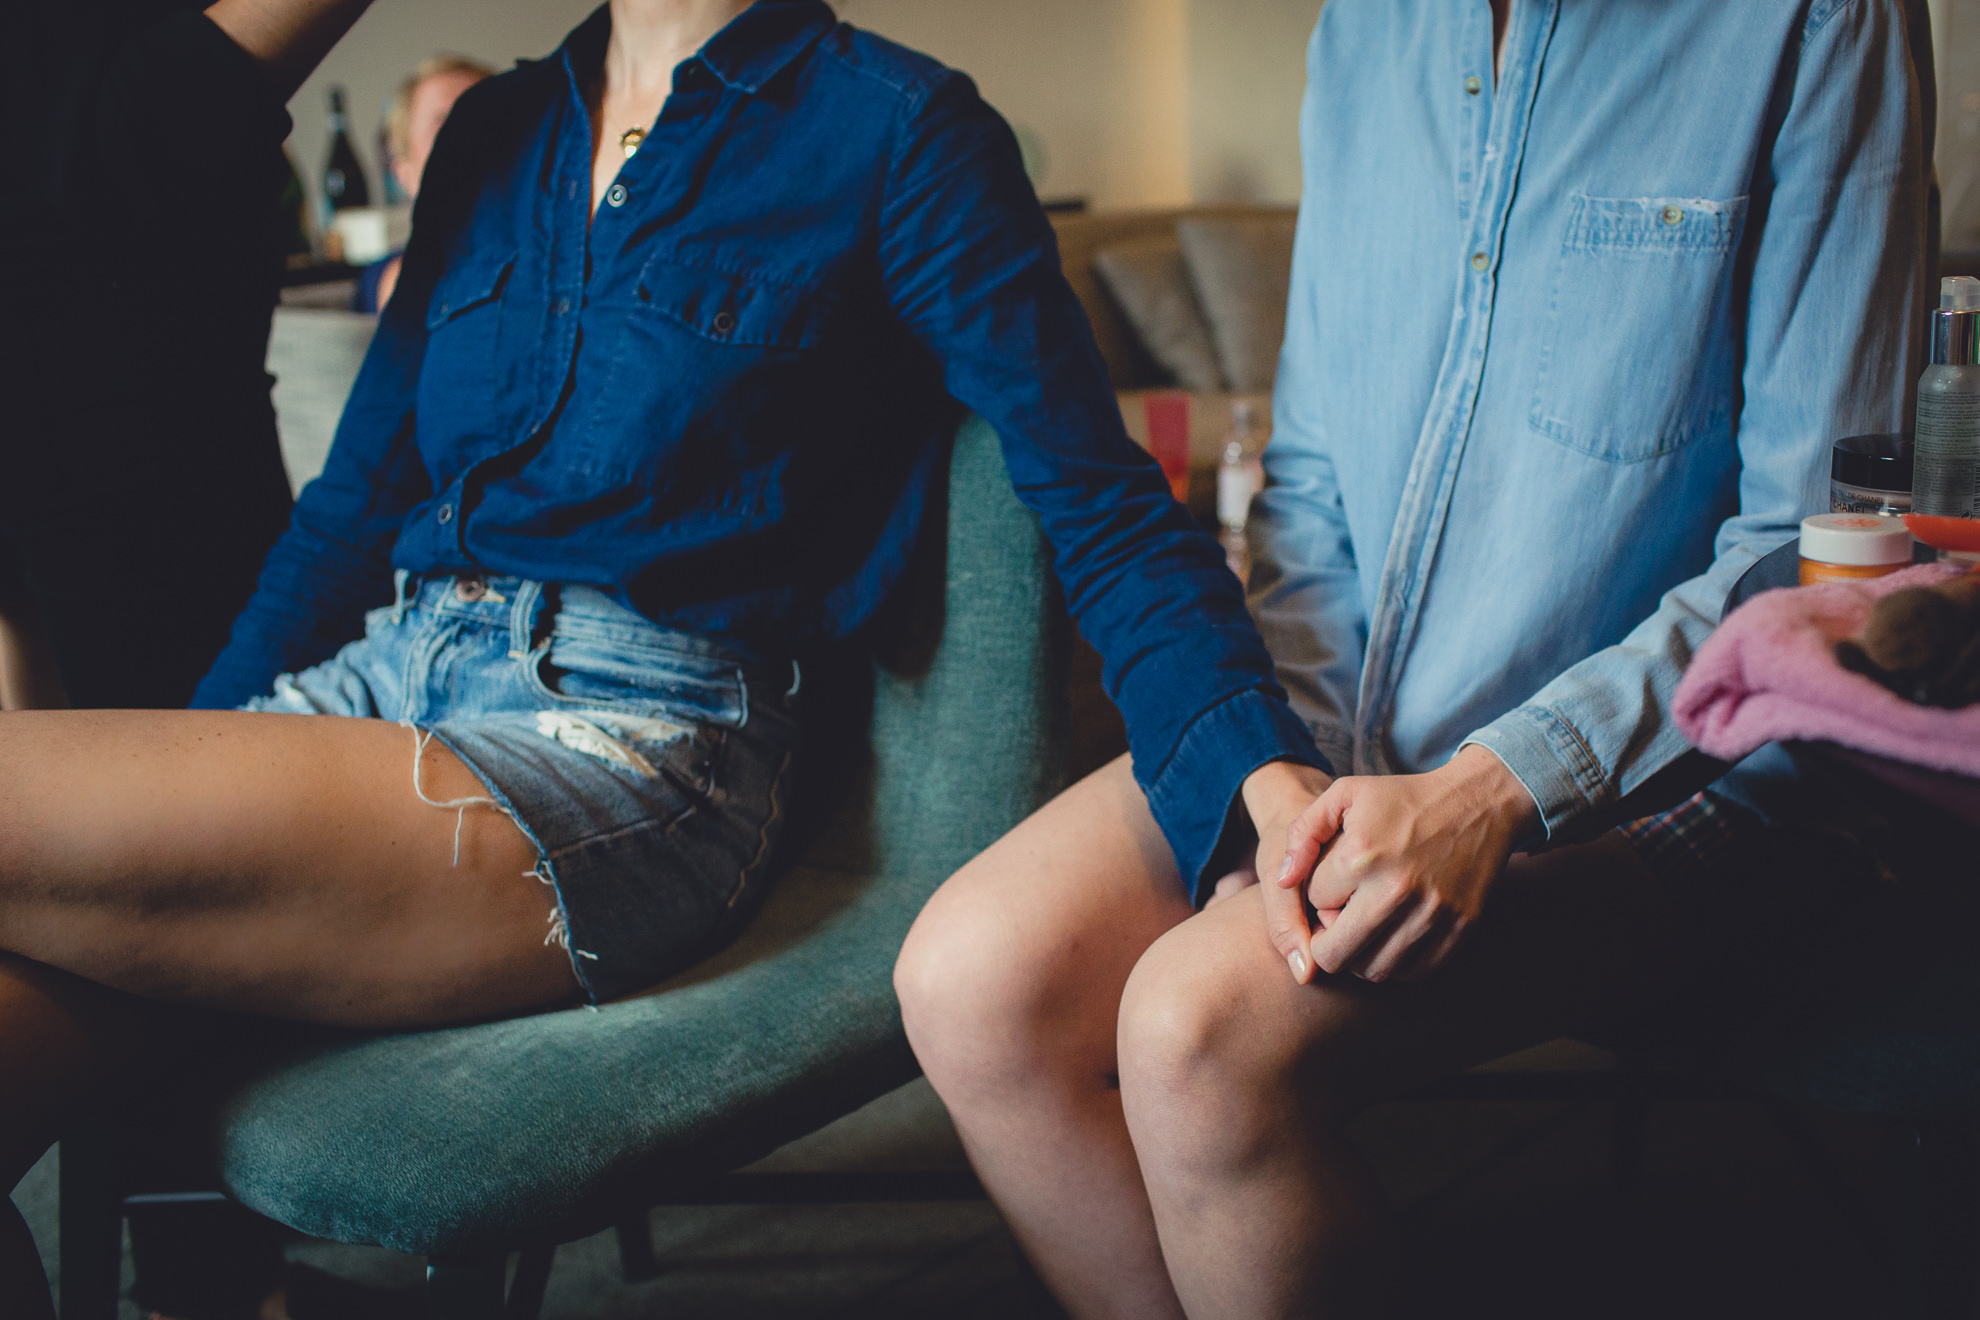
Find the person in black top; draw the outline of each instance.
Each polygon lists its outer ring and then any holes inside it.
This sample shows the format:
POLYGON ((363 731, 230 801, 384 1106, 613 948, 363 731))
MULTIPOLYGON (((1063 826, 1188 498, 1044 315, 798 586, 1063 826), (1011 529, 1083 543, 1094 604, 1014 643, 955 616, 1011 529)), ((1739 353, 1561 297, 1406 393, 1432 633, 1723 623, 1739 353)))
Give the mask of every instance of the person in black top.
POLYGON ((15 620, 40 616, 71 704, 82 707, 183 707, 251 591, 263 557, 288 520, 290 502, 263 363, 282 262, 285 99, 365 5, 363 0, 223 0, 206 11, 190 0, 18 0, 0 8, 0 126, 9 147, 0 197, 0 286, 9 292, 0 339, 0 590, 15 620))
MULTIPOLYGON (((263 359, 283 260, 286 100, 370 0, 9 0, 0 10, 0 132, 9 146, 0 197, 0 402, 0 704, 108 707, 182 707, 226 638, 291 510, 263 359)), ((0 1278, 40 1268, 11 1206, 0 1206, 0 1278)), ((173 1241, 150 1252, 136 1233, 143 1289, 146 1258, 186 1257, 191 1243, 165 1225, 173 1241)), ((231 1256, 256 1256, 237 1232, 224 1245, 231 1256)))

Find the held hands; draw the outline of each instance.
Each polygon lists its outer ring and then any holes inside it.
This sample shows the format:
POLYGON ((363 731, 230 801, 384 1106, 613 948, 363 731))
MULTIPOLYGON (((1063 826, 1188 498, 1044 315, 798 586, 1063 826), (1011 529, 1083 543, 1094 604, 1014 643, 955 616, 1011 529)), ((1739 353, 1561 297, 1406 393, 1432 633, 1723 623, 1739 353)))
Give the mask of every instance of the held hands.
POLYGON ((1324 786, 1329 781, 1318 772, 1279 763, 1257 771, 1245 784, 1245 800, 1260 834, 1259 874, 1276 878, 1264 886, 1268 933, 1298 983, 1308 984, 1316 970, 1353 973, 1371 981, 1422 978, 1444 962, 1474 922, 1516 842, 1537 826, 1537 810, 1525 788, 1488 749, 1471 744, 1440 769, 1423 775, 1341 778, 1290 820, 1283 816, 1290 786, 1283 775, 1260 781, 1266 770, 1294 770, 1324 786), (1321 933, 1311 932, 1301 889, 1320 917, 1321 933))

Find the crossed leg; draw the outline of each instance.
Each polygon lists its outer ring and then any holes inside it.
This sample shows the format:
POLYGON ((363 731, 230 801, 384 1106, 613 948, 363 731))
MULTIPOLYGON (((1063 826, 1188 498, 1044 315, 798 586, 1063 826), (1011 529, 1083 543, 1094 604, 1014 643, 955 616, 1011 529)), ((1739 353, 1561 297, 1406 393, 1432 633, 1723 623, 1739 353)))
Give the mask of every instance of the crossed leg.
POLYGON ((1193 916, 1156 827, 1122 760, 1081 782, 967 867, 935 896, 910 935, 896 977, 911 1041, 987 1186, 1046 1281, 1074 1316, 1351 1316, 1382 1313, 1396 1298, 1395 1255, 1380 1191, 1345 1139, 1344 1124, 1360 1106, 1528 1044, 1585 1027, 1653 986, 1671 917, 1646 871, 1619 837, 1512 863, 1468 947, 1429 981, 1376 985, 1339 977, 1298 988, 1266 939, 1259 894, 1252 889, 1193 916))
MULTIPOLYGON (((51 1140, 66 1105, 125 1056, 142 1011, 130 995, 356 1028, 402 1029, 527 1012, 573 1000, 578 989, 565 952, 544 942, 555 899, 532 877, 537 852, 516 824, 494 809, 436 810, 414 794, 414 733, 379 720, 210 712, 20 712, 0 715, 0 1175, 10 1187, 51 1140)), ((428 742, 420 761, 422 788, 436 802, 484 796, 479 780, 443 746, 428 742)), ((13 1224, 0 1224, 0 1313, 32 1315, 40 1280, 27 1278, 13 1224)))

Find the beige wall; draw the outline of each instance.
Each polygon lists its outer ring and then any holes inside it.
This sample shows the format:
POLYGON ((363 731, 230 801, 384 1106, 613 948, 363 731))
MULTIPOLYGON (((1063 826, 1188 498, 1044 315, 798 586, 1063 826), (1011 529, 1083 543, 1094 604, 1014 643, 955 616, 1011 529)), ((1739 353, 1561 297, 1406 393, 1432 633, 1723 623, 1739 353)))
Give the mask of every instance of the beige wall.
POLYGON ((1945 246, 1970 250, 1980 247, 1980 0, 1933 0, 1930 4, 1939 88, 1936 161, 1943 192, 1945 246))
POLYGON ((930 53, 973 74, 992 105, 1045 140, 1050 164, 1040 189, 1047 195, 1085 195, 1104 207, 1232 200, 1297 201, 1300 187, 1297 128, 1306 42, 1319 12, 1319 0, 841 0, 840 10, 849 20, 930 53))
POLYGON ((1297 120, 1305 83, 1305 52, 1320 9, 1319 0, 1190 0, 1188 15, 1189 87, 1188 124, 1190 191, 1196 201, 1298 201, 1301 185, 1297 120))
MULTIPOLYGON (((1039 185, 1046 196, 1084 196, 1101 206, 1159 205, 1191 200, 1296 200, 1299 186, 1296 127, 1305 40, 1319 9, 1318 0, 837 0, 841 16, 971 73, 993 105, 1044 145, 1048 167, 1039 185)), ((325 155, 325 94, 331 83, 348 87, 357 145, 377 190, 375 144, 382 103, 413 63, 438 50, 457 51, 505 68, 517 58, 548 53, 596 0, 379 0, 290 103, 297 127, 290 143, 312 187, 325 155)))
POLYGON ((1172 204, 1188 198, 1186 0, 841 0, 837 7, 847 20, 927 53, 972 75, 987 100, 1023 131, 1043 141, 1047 166, 1038 186, 1046 197, 1077 195, 1114 206, 1172 204))

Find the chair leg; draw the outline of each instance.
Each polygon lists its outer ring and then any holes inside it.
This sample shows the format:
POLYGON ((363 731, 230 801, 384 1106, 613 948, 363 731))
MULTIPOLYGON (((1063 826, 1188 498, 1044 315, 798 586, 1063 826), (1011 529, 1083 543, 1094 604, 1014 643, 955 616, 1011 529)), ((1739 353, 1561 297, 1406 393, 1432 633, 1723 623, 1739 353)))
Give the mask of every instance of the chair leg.
POLYGON ((1626 1199, 1636 1196, 1641 1190, 1649 1133, 1649 1108, 1642 1061, 1631 1052, 1625 1051, 1619 1056, 1611 1117, 1609 1167, 1611 1183, 1626 1199))
POLYGON ((113 1187, 112 1156, 107 1134, 88 1127, 63 1138, 59 1155, 60 1320, 115 1320, 121 1279, 122 1227, 120 1206, 113 1187))
POLYGON ((506 1253, 491 1253, 486 1255, 437 1255, 428 1258, 426 1287, 431 1320, 504 1320, 505 1304, 504 1293, 508 1260, 506 1253))
POLYGON ((520 1255, 514 1278, 509 1287, 506 1316, 508 1320, 539 1320, 540 1313, 557 1246, 551 1243, 525 1249, 520 1255))
POLYGON ((1896 1314, 1904 1320, 1924 1320, 1927 1315, 1926 1283, 1924 1155, 1921 1135, 1915 1121, 1897 1120, 1886 1124, 1893 1138, 1899 1169, 1899 1224, 1895 1244, 1899 1290, 1896 1314))
POLYGON ((1927 1115, 1916 1118, 1902 1134, 1906 1151, 1904 1231, 1909 1244, 1904 1292, 1911 1314, 1923 1316, 1972 1316, 1977 1313, 1973 1242, 1980 1219, 1980 1142, 1973 1115, 1927 1115))
POLYGON ((629 1282, 638 1282, 656 1277, 662 1272, 653 1248, 649 1212, 642 1211, 620 1220, 615 1229, 619 1247, 623 1278, 629 1282))

